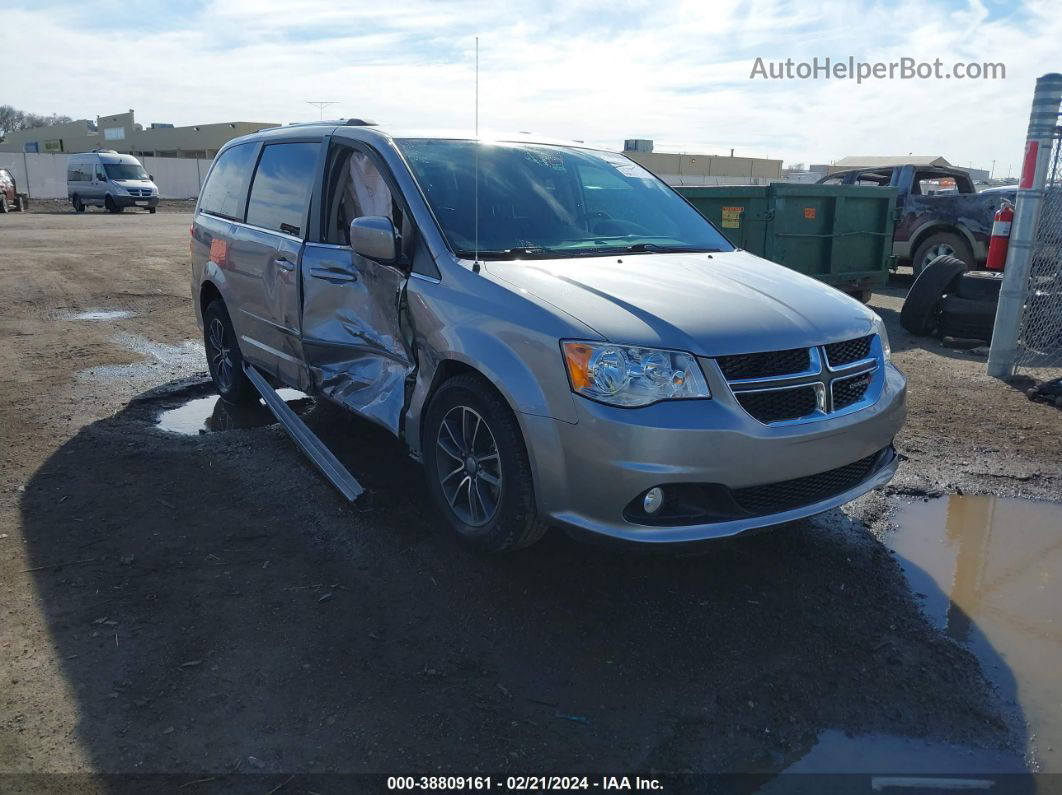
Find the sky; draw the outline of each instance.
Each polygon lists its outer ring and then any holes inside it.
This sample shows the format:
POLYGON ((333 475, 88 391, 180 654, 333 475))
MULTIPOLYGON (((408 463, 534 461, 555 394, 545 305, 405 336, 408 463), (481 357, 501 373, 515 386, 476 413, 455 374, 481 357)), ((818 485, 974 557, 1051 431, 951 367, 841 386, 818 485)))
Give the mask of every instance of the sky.
POLYGON ((291 122, 318 118, 308 101, 334 101, 326 112, 331 118, 359 116, 397 127, 472 128, 475 111, 475 37, 479 37, 479 115, 481 129, 526 131, 620 148, 626 138, 654 138, 656 149, 778 158, 789 164, 831 162, 848 155, 942 155, 956 165, 995 169, 997 177, 1018 171, 1035 77, 1062 68, 1062 5, 1056 0, 901 0, 897 2, 789 2, 785 0, 608 0, 585 2, 366 0, 78 0, 4 0, 0 9, 0 30, 5 31, 0 80, 0 102, 29 111, 92 119, 133 108, 140 123, 291 122), (750 78, 755 62, 808 61, 812 58, 874 62, 941 59, 947 71, 957 61, 1004 63, 1006 79, 851 80, 750 78))

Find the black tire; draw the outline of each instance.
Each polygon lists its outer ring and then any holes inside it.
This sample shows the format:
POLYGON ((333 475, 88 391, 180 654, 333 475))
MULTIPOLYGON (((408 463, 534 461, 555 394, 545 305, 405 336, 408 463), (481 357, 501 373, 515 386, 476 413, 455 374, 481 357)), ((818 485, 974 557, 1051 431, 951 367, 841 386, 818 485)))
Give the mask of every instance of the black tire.
POLYGON ((8 208, 6 196, 0 194, 0 213, 8 213, 8 208))
POLYGON ((957 295, 946 295, 941 304, 939 327, 941 335, 968 339, 991 340, 997 305, 997 301, 983 301, 963 298, 957 295))
POLYGON ((204 344, 211 378, 222 400, 233 405, 243 405, 255 403, 259 398, 258 392, 243 373, 243 359, 239 348, 238 341, 224 303, 220 300, 213 300, 204 311, 204 344))
POLYGON ((119 213, 123 212, 124 208, 116 203, 109 194, 105 199, 105 207, 108 212, 113 213, 119 213))
POLYGON ((549 526, 537 514, 530 466, 522 434, 514 414, 502 396, 483 378, 473 373, 450 378, 437 389, 428 408, 423 434, 424 466, 430 494, 442 515, 463 542, 483 552, 503 552, 528 546, 541 538, 549 526))
POLYGON ((75 194, 71 200, 75 213, 85 213, 86 208, 79 195, 75 194))
POLYGON ((919 243, 912 256, 912 269, 916 278, 925 268, 931 262, 942 256, 949 256, 966 263, 968 269, 974 265, 972 249, 965 239, 957 233, 939 232, 930 235, 919 243))
POLYGON ((149 207, 147 211, 151 214, 155 214, 157 208, 153 207, 149 207))
POLYGON ((929 335, 936 326, 941 298, 953 288, 967 268, 966 263, 953 257, 943 256, 933 261, 917 276, 908 293, 900 313, 900 323, 903 328, 914 335, 929 335))
POLYGON ((997 302, 1003 278, 1003 273, 995 271, 968 271, 962 275, 954 290, 955 294, 960 298, 981 301, 997 302))
POLYGON ((15 211, 20 212, 28 211, 29 207, 29 201, 27 195, 16 195, 15 211))

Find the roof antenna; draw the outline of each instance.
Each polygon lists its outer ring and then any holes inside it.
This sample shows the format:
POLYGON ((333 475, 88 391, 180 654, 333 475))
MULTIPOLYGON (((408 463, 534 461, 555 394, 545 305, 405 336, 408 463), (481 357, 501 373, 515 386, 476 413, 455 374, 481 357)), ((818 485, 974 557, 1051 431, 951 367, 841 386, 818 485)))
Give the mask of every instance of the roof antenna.
POLYGON ((479 273, 481 268, 479 257, 479 204, 478 199, 479 177, 479 109, 479 47, 478 36, 475 36, 475 109, 474 124, 475 128, 474 157, 474 216, 475 255, 473 265, 473 272, 479 273))

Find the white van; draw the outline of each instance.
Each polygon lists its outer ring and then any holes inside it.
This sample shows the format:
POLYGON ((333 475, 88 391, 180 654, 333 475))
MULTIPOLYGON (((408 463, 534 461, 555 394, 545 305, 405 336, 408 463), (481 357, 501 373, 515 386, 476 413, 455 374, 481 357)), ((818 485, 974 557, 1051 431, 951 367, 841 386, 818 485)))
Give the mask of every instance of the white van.
POLYGON ((158 188, 139 161, 131 155, 120 154, 112 150, 96 150, 92 152, 72 155, 68 162, 68 196, 76 212, 82 213, 88 205, 100 206, 113 213, 121 212, 127 207, 142 207, 155 214, 159 199, 158 188))

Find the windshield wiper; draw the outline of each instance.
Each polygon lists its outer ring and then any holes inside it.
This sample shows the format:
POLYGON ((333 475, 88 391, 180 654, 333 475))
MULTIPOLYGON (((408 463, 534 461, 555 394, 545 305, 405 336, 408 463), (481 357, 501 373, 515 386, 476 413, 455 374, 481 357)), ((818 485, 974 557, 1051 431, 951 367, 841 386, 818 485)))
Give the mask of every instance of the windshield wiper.
POLYGON ((516 247, 508 249, 500 249, 496 250, 482 249, 478 251, 465 249, 455 250, 456 255, 463 259, 473 259, 477 256, 482 259, 500 260, 542 258, 556 256, 556 252, 550 249, 539 247, 516 247))
POLYGON ((622 248, 629 253, 649 252, 680 253, 718 253, 721 249, 678 246, 670 246, 653 243, 636 243, 622 248))

